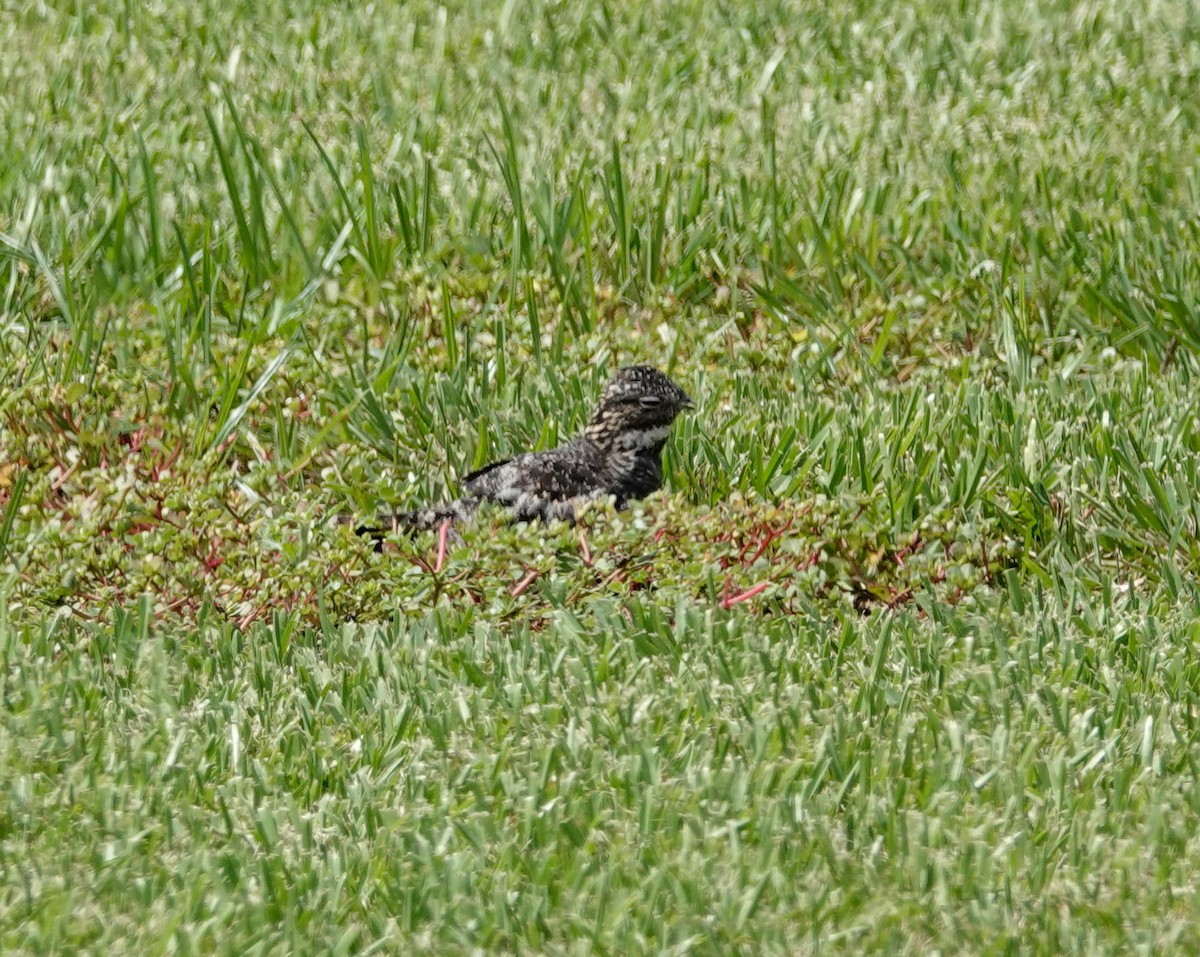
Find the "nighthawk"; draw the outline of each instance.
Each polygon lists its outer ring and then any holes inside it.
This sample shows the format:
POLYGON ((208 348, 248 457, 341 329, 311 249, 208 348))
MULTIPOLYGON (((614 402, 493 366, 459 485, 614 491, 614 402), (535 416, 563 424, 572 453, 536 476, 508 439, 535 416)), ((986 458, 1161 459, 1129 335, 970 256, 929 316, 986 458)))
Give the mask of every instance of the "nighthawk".
POLYGON ((581 433, 553 450, 523 453, 487 466, 464 477, 462 498, 405 513, 380 516, 378 527, 360 526, 356 531, 381 543, 385 531, 434 529, 446 522, 466 522, 484 502, 504 506, 515 520, 574 521, 577 508, 587 502, 612 497, 618 509, 659 489, 663 481, 661 454, 676 416, 693 405, 689 395, 658 370, 643 365, 621 368, 603 390, 592 417, 581 433))

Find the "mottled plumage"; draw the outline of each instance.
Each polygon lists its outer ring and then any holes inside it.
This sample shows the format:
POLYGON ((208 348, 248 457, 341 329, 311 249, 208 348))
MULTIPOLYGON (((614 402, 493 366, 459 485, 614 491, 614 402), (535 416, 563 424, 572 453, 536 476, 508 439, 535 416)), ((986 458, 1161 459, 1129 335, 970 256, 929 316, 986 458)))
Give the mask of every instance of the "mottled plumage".
POLYGON ((387 529, 434 529, 447 520, 459 523, 470 518, 482 503, 489 502, 507 508, 516 520, 573 521, 578 505, 612 496, 619 508, 660 488, 663 480, 661 454, 676 415, 693 404, 688 395, 663 374, 650 367, 634 366, 621 369, 607 385, 585 430, 556 449, 522 454, 487 466, 463 478, 463 496, 451 502, 406 513, 381 516, 379 527, 359 527, 358 532, 379 540, 387 529))

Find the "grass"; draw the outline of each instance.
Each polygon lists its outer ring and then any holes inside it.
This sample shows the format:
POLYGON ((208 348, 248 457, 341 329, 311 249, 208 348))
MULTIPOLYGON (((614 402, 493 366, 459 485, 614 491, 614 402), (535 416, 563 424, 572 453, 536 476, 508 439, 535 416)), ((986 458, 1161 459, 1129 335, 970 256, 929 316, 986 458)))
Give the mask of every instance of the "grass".
POLYGON ((881 6, 867 3, 447 4, 44 4, 10 0, 1 21, 0 124, 0 948, 6 953, 798 953, 1159 954, 1200 949, 1197 725, 1200 703, 1200 265, 1195 143, 1200 132, 1200 16, 1187 4, 1075 3, 881 6), (432 538, 374 554, 333 519, 450 495, 460 474, 515 449, 550 446, 578 427, 609 371, 634 360, 667 369, 699 403, 667 448, 668 489, 626 513, 594 509, 578 529, 509 527, 492 517, 435 562, 432 538))

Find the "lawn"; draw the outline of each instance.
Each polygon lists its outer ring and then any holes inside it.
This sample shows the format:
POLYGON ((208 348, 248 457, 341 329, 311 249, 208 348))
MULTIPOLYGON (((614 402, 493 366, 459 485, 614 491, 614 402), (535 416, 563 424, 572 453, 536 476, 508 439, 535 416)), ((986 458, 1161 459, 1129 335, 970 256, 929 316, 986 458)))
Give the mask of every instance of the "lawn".
POLYGON ((0 952, 7 954, 1164 954, 1200 952, 1200 9, 1173 2, 798 3, 421 0, 400 4, 1 0, 0 55, 0 952), (515 450, 550 447, 580 428, 606 377, 633 361, 666 370, 698 403, 676 426, 665 456, 667 488, 626 512, 594 507, 576 527, 510 525, 488 513, 438 558, 435 536, 396 539, 379 555, 338 520, 451 497, 462 474, 515 450))

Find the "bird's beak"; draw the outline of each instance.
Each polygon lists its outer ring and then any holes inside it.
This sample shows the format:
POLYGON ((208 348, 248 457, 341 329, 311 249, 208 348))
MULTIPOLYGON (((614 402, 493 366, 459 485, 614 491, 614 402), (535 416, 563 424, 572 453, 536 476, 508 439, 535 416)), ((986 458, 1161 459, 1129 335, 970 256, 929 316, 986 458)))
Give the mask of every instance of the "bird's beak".
POLYGON ((690 410, 695 408, 695 402, 688 395, 684 394, 682 401, 680 406, 682 410, 690 410))

